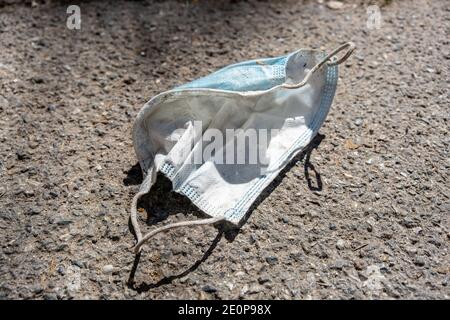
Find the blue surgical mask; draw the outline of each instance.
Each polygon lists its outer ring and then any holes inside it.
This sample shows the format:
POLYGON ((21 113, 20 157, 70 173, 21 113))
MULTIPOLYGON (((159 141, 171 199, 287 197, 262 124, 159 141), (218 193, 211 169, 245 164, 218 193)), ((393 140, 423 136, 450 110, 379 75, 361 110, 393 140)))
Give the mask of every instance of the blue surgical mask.
POLYGON ((302 151, 314 137, 325 120, 335 93, 338 76, 338 65, 347 59, 354 49, 353 43, 346 43, 327 55, 320 51, 302 49, 278 58, 259 59, 231 65, 209 75, 171 90, 159 94, 146 103, 138 115, 133 128, 134 147, 144 175, 144 180, 138 193, 133 200, 131 212, 131 221, 137 236, 136 252, 140 251, 142 244, 155 234, 174 227, 207 224, 225 220, 238 225, 254 201, 296 154, 302 151), (154 230, 143 236, 138 225, 136 206, 139 198, 149 192, 156 179, 157 172, 161 172, 172 181, 173 189, 188 198, 210 218, 172 224, 154 230), (336 59, 336 54, 346 49, 343 57, 336 59))

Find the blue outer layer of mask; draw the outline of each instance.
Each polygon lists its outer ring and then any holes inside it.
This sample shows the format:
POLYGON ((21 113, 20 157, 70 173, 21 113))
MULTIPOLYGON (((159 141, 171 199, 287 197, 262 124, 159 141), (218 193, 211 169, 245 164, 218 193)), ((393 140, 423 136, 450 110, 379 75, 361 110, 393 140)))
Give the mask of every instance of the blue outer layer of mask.
POLYGON ((227 66, 209 75, 180 86, 175 89, 181 89, 204 88, 225 90, 238 91, 240 92, 247 91, 266 90, 283 83, 285 76, 285 66, 288 56, 281 56, 281 57, 261 59, 248 61, 227 66))

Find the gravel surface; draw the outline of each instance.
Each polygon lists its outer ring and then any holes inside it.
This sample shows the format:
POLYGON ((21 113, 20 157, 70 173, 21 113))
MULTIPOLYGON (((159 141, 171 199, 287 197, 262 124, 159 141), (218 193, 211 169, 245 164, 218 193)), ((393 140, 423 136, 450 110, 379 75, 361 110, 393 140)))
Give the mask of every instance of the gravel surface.
MULTIPOLYGON (((81 1, 81 30, 66 29, 66 1, 0 1, 0 8, 0 297, 46 299, 96 298, 107 299, 260 299, 398 299, 449 299, 449 124, 449 7, 447 1, 379 1, 383 20, 380 30, 367 28, 367 1, 346 1, 343 7, 323 1, 171 1, 154 3, 149 1, 81 1), (135 241, 128 224, 129 205, 142 179, 132 145, 131 126, 138 111, 153 95, 209 73, 224 65, 249 59, 280 55, 305 46, 329 50, 350 39, 358 46, 353 56, 341 67, 337 93, 329 117, 308 151, 297 157, 258 200, 241 229, 221 225, 174 230, 157 236, 145 249, 139 260, 130 251, 135 241)), ((183 197, 171 191, 170 182, 161 176, 150 195, 141 200, 141 222, 148 230, 167 223, 196 218, 202 214, 183 197)))

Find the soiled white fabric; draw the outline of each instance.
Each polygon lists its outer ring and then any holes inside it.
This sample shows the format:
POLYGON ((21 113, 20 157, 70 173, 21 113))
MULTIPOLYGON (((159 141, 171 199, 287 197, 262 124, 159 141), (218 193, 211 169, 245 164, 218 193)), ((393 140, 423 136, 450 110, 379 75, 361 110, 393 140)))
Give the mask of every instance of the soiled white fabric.
MULTIPOLYGON (((211 75, 175 89, 159 94, 148 102, 139 113, 134 125, 133 137, 135 150, 145 177, 138 196, 148 193, 156 178, 156 172, 160 171, 172 181, 173 189, 189 198, 197 207, 216 221, 223 219, 237 225, 255 200, 292 158, 310 142, 324 121, 331 105, 338 78, 338 61, 330 62, 331 56, 345 48, 349 49, 345 58, 351 53, 354 44, 348 43, 327 56, 322 52, 311 50, 300 50, 283 57, 250 61, 225 68, 211 75), (271 132, 266 145, 258 143, 246 146, 246 161, 253 147, 264 161, 254 163, 223 163, 226 156, 237 158, 226 150, 226 143, 238 139, 239 130, 265 129, 271 132), (199 160, 198 155, 213 141, 204 137, 210 129, 215 129, 230 139, 209 158, 199 160), (236 129, 233 138, 228 136, 230 129, 236 129), (197 124, 201 124, 199 131, 197 124)), ((132 216, 133 225, 136 229, 137 221, 132 216)), ((143 237, 137 230, 138 242, 143 237)))

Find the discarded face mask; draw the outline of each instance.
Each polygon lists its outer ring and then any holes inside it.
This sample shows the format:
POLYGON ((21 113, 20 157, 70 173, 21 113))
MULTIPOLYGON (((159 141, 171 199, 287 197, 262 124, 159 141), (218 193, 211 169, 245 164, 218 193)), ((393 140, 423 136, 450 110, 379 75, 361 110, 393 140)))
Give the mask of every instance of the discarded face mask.
POLYGON ((239 223, 254 201, 294 156, 304 149, 315 136, 325 119, 334 97, 338 76, 338 65, 347 59, 354 50, 354 44, 349 42, 342 45, 327 55, 320 51, 302 49, 282 57, 253 60, 228 66, 207 76, 156 96, 146 103, 138 115, 133 128, 134 147, 145 178, 133 200, 130 219, 137 237, 135 252, 138 253, 145 242, 157 233, 175 227, 208 224, 225 220, 235 224, 239 223), (140 197, 149 192, 156 179, 158 170, 171 180, 174 190, 186 196, 210 218, 166 225, 142 236, 137 219, 137 202, 140 197), (344 49, 345 53, 340 59, 335 56, 344 49), (219 140, 227 136, 225 143, 219 140))

